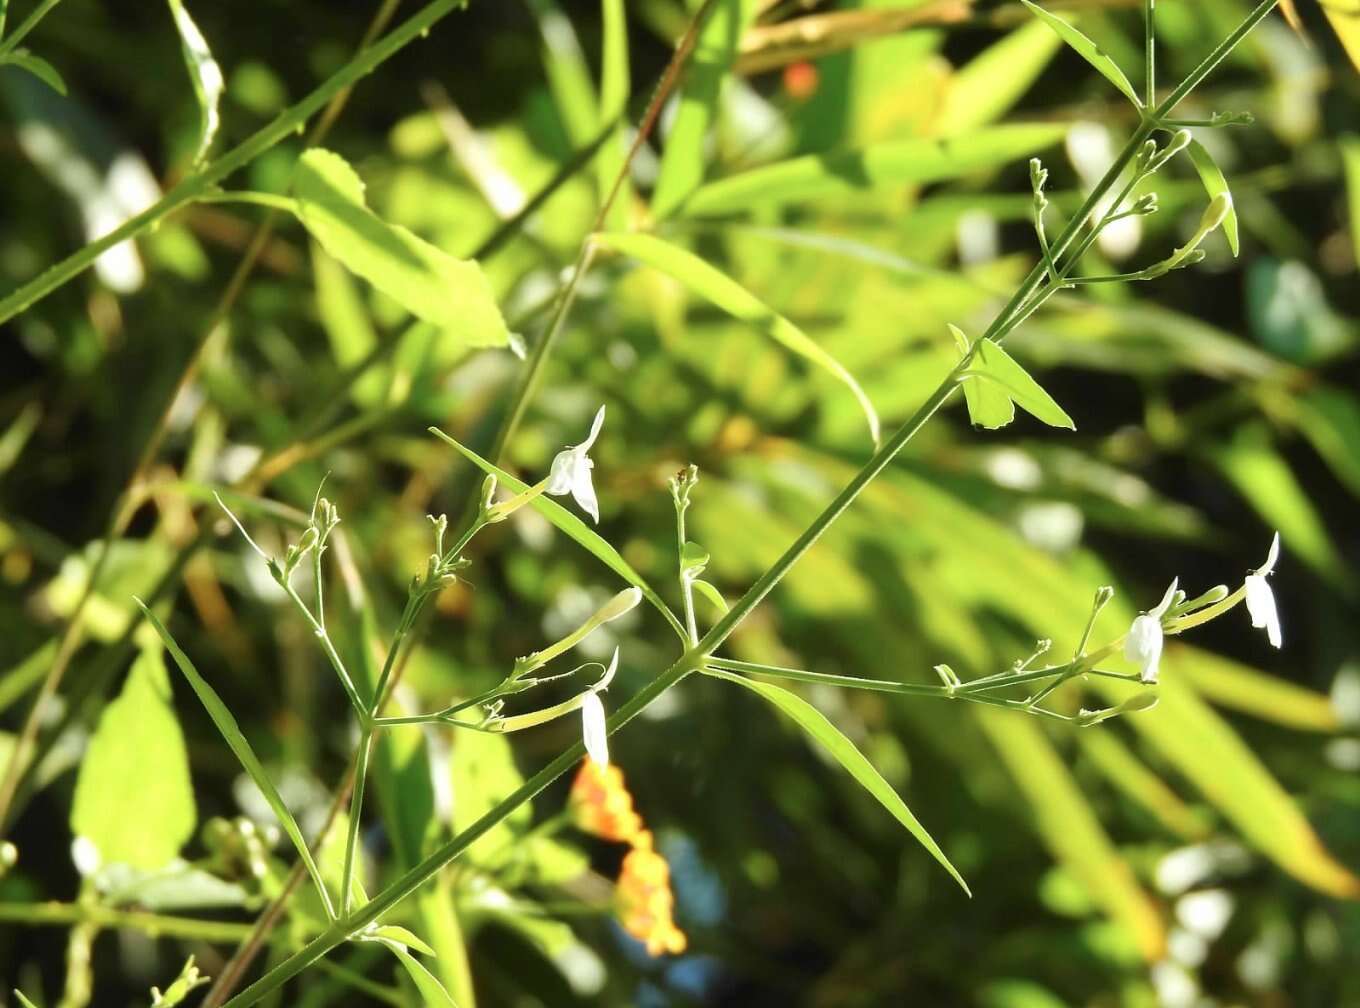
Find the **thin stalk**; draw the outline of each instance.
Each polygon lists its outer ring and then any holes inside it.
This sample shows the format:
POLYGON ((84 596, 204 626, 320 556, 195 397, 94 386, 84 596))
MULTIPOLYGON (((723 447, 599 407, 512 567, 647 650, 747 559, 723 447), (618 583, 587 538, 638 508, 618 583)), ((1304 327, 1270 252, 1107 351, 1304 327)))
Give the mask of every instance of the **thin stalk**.
POLYGON ((1155 108, 1155 72, 1156 62, 1155 51, 1156 47, 1155 30, 1155 0, 1145 0, 1144 9, 1145 61, 1145 105, 1149 108, 1155 108))
POLYGON ((393 31, 362 51, 311 93, 285 111, 251 137, 174 186, 153 205, 56 264, 0 301, 0 322, 4 322, 28 308, 87 269, 104 251, 141 233, 177 209, 206 195, 215 185, 297 131, 335 95, 348 88, 426 32, 442 18, 464 6, 462 0, 433 0, 393 31))
POLYGON ((18 45, 61 0, 42 0, 38 7, 34 9, 26 19, 17 26, 11 34, 0 43, 0 60, 11 53, 18 45))
POLYGON ((342 888, 341 899, 341 916, 347 916, 350 912, 353 877, 367 773, 374 737, 374 722, 370 719, 363 727, 354 763, 353 784, 351 796, 350 811, 341 879, 342 888))
POLYGON ((285 591, 311 625, 321 645, 322 649, 340 680, 345 692, 363 723, 369 719, 369 708, 362 698, 326 630, 294 588, 285 581, 283 585, 285 591))
POLYGON ((684 548, 687 541, 685 514, 688 504, 677 504, 676 511, 677 535, 677 547, 681 566, 680 573, 680 581, 685 622, 689 647, 698 643, 698 636, 693 595, 693 586, 692 579, 685 571, 683 565, 684 548))
POLYGON ((135 911, 122 910, 93 903, 60 903, 56 902, 18 903, 0 902, 0 920, 32 925, 68 926, 78 924, 92 924, 105 928, 138 930, 154 937, 161 936, 211 942, 237 942, 251 930, 249 925, 135 911))

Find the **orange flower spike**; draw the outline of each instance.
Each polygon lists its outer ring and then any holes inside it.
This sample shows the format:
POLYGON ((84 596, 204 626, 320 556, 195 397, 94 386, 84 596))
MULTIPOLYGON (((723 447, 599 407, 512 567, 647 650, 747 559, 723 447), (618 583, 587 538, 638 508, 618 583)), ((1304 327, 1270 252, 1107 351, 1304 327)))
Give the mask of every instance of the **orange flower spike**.
POLYGON ((593 760, 586 760, 582 765, 573 783, 569 799, 569 807, 575 825, 584 832, 615 842, 632 842, 642 828, 642 820, 634 808, 631 794, 627 790, 621 770, 615 764, 603 765, 593 760))
POLYGON ((652 834, 644 829, 637 834, 633 848, 624 860, 617 887, 617 893, 621 923, 628 933, 644 943, 649 955, 676 954, 684 951, 687 945, 686 937, 676 926, 673 919, 674 898, 670 885, 670 873, 667 861, 653 849, 652 834))

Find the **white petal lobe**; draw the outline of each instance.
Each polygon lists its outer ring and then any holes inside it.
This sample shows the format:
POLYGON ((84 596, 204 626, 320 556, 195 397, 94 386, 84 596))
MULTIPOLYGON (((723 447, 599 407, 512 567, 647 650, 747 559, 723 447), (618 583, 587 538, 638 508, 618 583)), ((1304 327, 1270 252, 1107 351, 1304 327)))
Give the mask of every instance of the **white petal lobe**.
POLYGON ((582 713, 584 743, 591 760, 602 766, 607 766, 609 762, 606 723, 603 705, 597 693, 593 691, 584 696, 581 709, 582 713))

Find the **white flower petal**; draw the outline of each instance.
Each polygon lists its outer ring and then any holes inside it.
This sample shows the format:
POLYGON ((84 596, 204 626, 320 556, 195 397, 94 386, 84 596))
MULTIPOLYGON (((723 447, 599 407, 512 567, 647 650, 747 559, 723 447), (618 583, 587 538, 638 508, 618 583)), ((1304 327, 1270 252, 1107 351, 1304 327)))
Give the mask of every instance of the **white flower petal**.
POLYGON ((603 404, 597 412, 593 420, 590 432, 587 438, 584 442, 577 446, 581 453, 585 453, 593 446, 602 428, 605 415, 605 407, 603 404))
POLYGON ((584 743, 591 760, 603 767, 609 764, 606 722, 603 705, 597 693, 593 691, 584 695, 581 707, 584 743))
POLYGON ((1276 532, 1272 541, 1265 564, 1254 573, 1262 576, 1270 574, 1273 570, 1279 558, 1280 546, 1280 537, 1278 532, 1276 532))
POLYGON ((1148 615, 1155 617, 1159 620, 1171 606, 1178 588, 1178 577, 1172 581, 1159 605, 1155 608, 1149 611, 1148 615))
POLYGON ((550 495, 559 496, 570 492, 575 472, 577 453, 575 449, 569 448, 560 452, 555 456, 550 469, 548 484, 544 492, 550 495))
POLYGON ((1139 615, 1133 622, 1125 642, 1125 658, 1140 665, 1140 680, 1146 684, 1155 684, 1158 678, 1159 662, 1163 645, 1163 633, 1160 618, 1150 613, 1139 615))
POLYGON ((1266 629, 1270 643, 1278 649, 1282 646, 1282 634, 1277 607, 1273 592, 1264 576, 1256 574, 1246 576, 1244 584, 1246 604, 1254 627, 1266 629))
POLYGON ((599 520, 598 503, 592 480, 591 471, 592 465, 589 459, 581 458, 586 464, 578 469, 573 478, 571 486, 571 493, 577 503, 592 519, 597 525, 599 520))

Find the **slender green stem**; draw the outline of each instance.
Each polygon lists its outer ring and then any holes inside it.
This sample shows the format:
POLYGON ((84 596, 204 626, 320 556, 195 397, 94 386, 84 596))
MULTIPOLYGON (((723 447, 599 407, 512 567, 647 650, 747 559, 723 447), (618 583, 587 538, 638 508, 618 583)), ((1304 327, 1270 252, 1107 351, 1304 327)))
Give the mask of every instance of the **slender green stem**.
POLYGON ((197 202, 212 203, 236 203, 257 205, 296 215, 298 211, 298 201, 292 198, 273 193, 241 190, 209 191, 197 197, 197 202))
POLYGON ((33 10, 27 18, 16 27, 9 37, 0 42, 0 60, 11 53, 19 44, 61 0, 42 0, 38 7, 33 10))
POLYGON ((1155 69, 1156 65, 1155 10, 1155 0, 1145 0, 1144 7, 1145 59, 1145 105, 1149 108, 1155 108, 1155 69))
POLYGON ((177 209, 206 195, 215 185, 292 134, 336 94, 349 87, 424 34, 442 18, 464 6, 463 0, 432 0, 424 8, 355 57, 312 92, 245 141, 172 187, 159 201, 100 238, 93 241, 0 300, 0 322, 4 322, 28 308, 88 268, 104 251, 138 234, 177 209))
POLYGON ((374 739, 374 721, 370 720, 361 731, 361 736, 354 763, 354 782, 351 793, 350 811, 341 879, 341 916, 347 916, 350 912, 356 849, 358 845, 367 772, 374 739))
POLYGON ((0 902, 0 920, 33 925, 65 926, 86 923, 108 928, 124 928, 138 930, 152 936, 162 936, 212 942, 237 942, 251 930, 250 925, 118 909, 93 903, 61 903, 55 902, 21 903, 0 902))
POLYGON ((292 585, 285 580, 283 584, 285 592, 302 613, 304 617, 311 625, 326 655, 338 677, 350 701, 363 723, 369 719, 369 708, 362 698, 328 634, 325 629, 292 585))
POLYGON ((688 501, 676 503, 677 546, 679 562, 681 591, 686 630, 688 635, 688 645, 692 646, 698 643, 698 635, 693 594, 693 581, 684 568, 684 552, 687 539, 685 516, 688 501))

